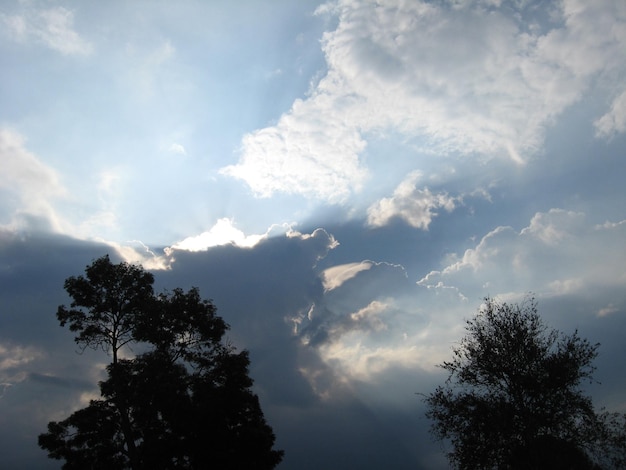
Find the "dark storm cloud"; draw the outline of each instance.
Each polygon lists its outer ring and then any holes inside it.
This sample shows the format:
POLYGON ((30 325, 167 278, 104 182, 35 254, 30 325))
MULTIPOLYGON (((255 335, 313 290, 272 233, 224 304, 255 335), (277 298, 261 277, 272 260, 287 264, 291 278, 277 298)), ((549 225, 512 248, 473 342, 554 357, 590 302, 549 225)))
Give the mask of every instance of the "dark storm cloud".
POLYGON ((0 380, 4 385, 0 405, 1 424, 0 429, 0 450, 3 468, 37 469, 59 468, 59 463, 47 459, 45 453, 37 447, 37 435, 45 430, 47 421, 64 417, 96 390, 100 367, 94 364, 103 357, 90 351, 78 356, 72 333, 59 327, 55 316, 57 305, 69 302, 63 287, 64 279, 72 275, 80 274, 92 260, 112 250, 108 246, 78 241, 69 237, 41 233, 19 234, 7 231, 0 231, 0 366, 0 380))
MULTIPOLYGON (((391 292, 415 287, 401 267, 377 262, 356 281, 347 281, 334 292, 325 292, 319 265, 338 248, 334 237, 322 230, 314 230, 310 235, 284 236, 267 239, 252 248, 221 246, 198 253, 175 251, 171 271, 157 273, 157 283, 164 286, 198 286, 203 296, 213 298, 219 312, 231 326, 230 336, 238 346, 251 350, 251 371, 266 414, 277 435, 277 444, 287 451, 282 469, 353 468, 419 468, 415 451, 419 433, 425 434, 424 422, 417 411, 419 404, 412 384, 403 388, 404 394, 416 406, 405 415, 393 407, 377 407, 377 403, 364 403, 355 391, 350 378, 327 364, 317 348, 328 342, 305 342, 305 336, 314 334, 320 337, 332 330, 335 340, 352 330, 371 330, 367 319, 351 319, 350 314, 391 292), (336 308, 336 312, 315 320, 316 314, 329 307, 336 308), (315 318, 304 331, 302 322, 310 313, 315 318), (350 295, 355 295, 352 312, 349 306, 350 295), (367 291, 357 295, 363 287, 367 291)), ((380 393, 377 387, 363 383, 362 387, 373 395, 380 393)), ((396 374, 394 381, 400 380, 401 374, 396 374)))
POLYGON ((2 299, 0 322, 0 337, 29 337, 40 345, 56 341, 62 333, 55 318, 56 306, 68 300, 63 287, 63 282, 67 277, 81 273, 86 265, 96 258, 112 251, 110 247, 94 243, 80 242, 69 237, 41 233, 21 235, 7 231, 0 231, 0 295, 2 299))
POLYGON ((175 251, 176 260, 170 271, 159 273, 157 283, 168 287, 181 285, 185 287, 198 286, 204 297, 213 299, 219 314, 232 326, 228 336, 238 345, 250 350, 253 363, 253 375, 263 375, 264 389, 270 400, 306 401, 311 399, 309 387, 298 372, 298 364, 303 358, 297 340, 291 333, 293 327, 290 318, 319 300, 323 292, 321 282, 313 269, 318 259, 324 256, 336 241, 324 231, 316 231, 310 236, 278 237, 268 239, 251 248, 241 248, 230 245, 211 248, 205 252, 194 253, 175 251))
MULTIPOLYGON (((504 254, 541 252, 537 247, 562 233, 570 234, 551 252, 551 258, 533 256, 525 267, 535 272, 542 270, 543 262, 570 253, 569 245, 584 241, 588 247, 611 246, 620 244, 624 223, 595 226, 576 213, 554 211, 536 216, 525 229, 476 241, 464 260, 476 269, 445 269, 429 274, 433 285, 417 285, 416 262, 410 273, 403 265, 359 258, 363 249, 324 230, 266 238, 250 249, 225 244, 197 253, 174 250, 170 270, 155 272, 156 290, 198 286, 203 297, 213 299, 220 315, 232 326, 228 336, 236 346, 251 351, 251 372, 264 411, 277 436, 277 446, 288 452, 281 469, 356 468, 447 468, 439 448, 431 443, 419 393, 429 393, 444 377, 434 366, 449 356, 449 347, 460 338, 463 321, 475 312, 484 289, 479 287, 487 279, 506 279, 507 263, 491 263, 491 258, 504 254)), ((3 386, 0 411, 10 425, 2 431, 0 448, 12 463, 22 462, 26 468, 55 468, 36 446, 36 438, 50 419, 61 419, 93 397, 107 357, 103 353, 87 350, 79 356, 71 333, 59 327, 54 315, 57 305, 69 302, 62 288, 65 277, 80 274, 92 260, 108 252, 119 261, 111 247, 58 236, 38 235, 20 236, 3 231, 0 248, 2 311, 0 341, 0 370, 3 386)), ((589 389, 603 404, 618 410, 623 405, 621 364, 624 305, 617 278, 592 298, 565 292, 540 299, 540 309, 550 324, 569 332, 577 324, 583 336, 602 343, 597 365, 604 389, 589 389)), ((615 265, 589 265, 582 258, 568 274, 587 272, 615 276, 615 265)), ((519 271, 510 288, 520 287, 519 271)), ((461 257, 451 257, 449 264, 461 263, 461 257)))
MULTIPOLYGON (((251 350, 252 374, 266 414, 278 437, 278 446, 288 451, 282 469, 310 469, 340 465, 364 468, 388 464, 396 468, 413 468, 414 456, 394 439, 394 421, 363 404, 346 381, 324 362, 314 347, 304 345, 294 331, 292 318, 317 303, 323 304, 324 288, 316 265, 336 244, 334 238, 322 229, 309 234, 268 239, 253 248, 223 246, 199 253, 176 252, 171 271, 155 271, 157 289, 198 286, 203 296, 213 298, 219 312, 231 326, 229 336, 236 345, 251 350)), ((6 460, 22 468, 58 468, 36 445, 36 436, 45 429, 48 420, 62 418, 97 394, 96 385, 107 357, 101 352, 87 350, 79 355, 71 333, 59 327, 55 317, 56 306, 69 301, 62 287, 65 278, 82 273, 92 260, 106 253, 118 260, 109 246, 81 242, 64 237, 42 235, 19 236, 3 232, 0 253, 3 307, 0 340, 8 366, 3 371, 3 395, 0 399, 0 410, 10 426, 4 427, 0 439, 6 460)))

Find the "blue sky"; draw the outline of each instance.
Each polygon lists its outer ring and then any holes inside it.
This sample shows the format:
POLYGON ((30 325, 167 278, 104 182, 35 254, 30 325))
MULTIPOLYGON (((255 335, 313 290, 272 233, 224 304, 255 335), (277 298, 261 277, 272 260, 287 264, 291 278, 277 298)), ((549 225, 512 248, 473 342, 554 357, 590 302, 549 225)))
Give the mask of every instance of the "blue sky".
POLYGON ((56 305, 66 302, 62 281, 105 253, 154 270, 159 288, 198 286, 231 325, 231 340, 251 352, 253 377, 267 417, 287 455, 281 468, 381 468, 446 468, 441 445, 431 443, 418 393, 427 393, 444 378, 435 365, 445 359, 485 295, 516 302, 532 290, 549 325, 601 342, 597 376, 602 384, 589 388, 598 406, 626 412, 623 332, 626 325, 626 136, 626 4, 618 0, 541 2, 528 0, 300 1, 65 2, 27 0, 3 2, 0 8, 0 299, 0 377, 1 455, 15 468, 59 468, 36 447, 36 437, 50 419, 61 418, 90 398, 107 358, 97 351, 76 356, 70 335, 55 324, 56 305))

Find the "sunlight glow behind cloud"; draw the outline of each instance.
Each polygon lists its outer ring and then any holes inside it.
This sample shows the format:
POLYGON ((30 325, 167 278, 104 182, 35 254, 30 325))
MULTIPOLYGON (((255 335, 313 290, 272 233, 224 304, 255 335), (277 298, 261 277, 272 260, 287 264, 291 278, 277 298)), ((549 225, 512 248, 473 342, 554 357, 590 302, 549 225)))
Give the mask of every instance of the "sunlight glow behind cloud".
POLYGON ((232 219, 226 218, 220 218, 211 229, 196 236, 189 237, 173 245, 171 249, 183 250, 192 252, 203 251, 215 246, 230 244, 242 247, 251 248, 267 236, 265 235, 245 235, 244 232, 235 227, 232 219))

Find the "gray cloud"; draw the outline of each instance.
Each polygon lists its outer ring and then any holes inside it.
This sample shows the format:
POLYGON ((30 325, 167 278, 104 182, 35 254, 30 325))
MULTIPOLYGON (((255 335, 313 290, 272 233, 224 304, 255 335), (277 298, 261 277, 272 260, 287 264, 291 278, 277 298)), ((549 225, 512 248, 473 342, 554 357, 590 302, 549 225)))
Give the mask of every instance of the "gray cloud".
MULTIPOLYGON (((428 393, 442 377, 433 366, 449 356, 451 344, 462 335, 462 320, 474 312, 485 290, 473 276, 482 277, 501 264, 500 277, 505 277, 507 251, 525 256, 528 271, 537 274, 543 269, 539 261, 557 262, 582 243, 588 247, 591 256, 566 265, 567 270, 600 254, 592 247, 619 244, 624 223, 590 225, 580 213, 553 211, 536 215, 524 230, 489 234, 452 269, 440 271, 441 284, 419 286, 403 266, 384 262, 362 261, 368 269, 354 269, 355 263, 342 265, 354 268, 330 289, 324 288, 324 273, 349 246, 349 240, 339 242, 325 230, 265 238, 250 249, 227 244, 196 253, 175 250, 171 270, 156 272, 157 289, 198 286, 203 296, 214 298, 218 311, 232 327, 229 336, 237 346, 251 350, 252 374, 266 415, 287 455, 283 468, 320 468, 350 461, 352 468, 372 468, 386 463, 397 468, 447 468, 438 449, 430 444, 421 403, 416 393, 428 393), (547 258, 541 247, 550 247, 555 258, 547 258), (293 318, 302 319, 295 331, 293 318), (323 449, 312 457, 311 449, 323 449)), ((49 464, 36 448, 36 437, 48 420, 61 418, 92 397, 106 358, 100 352, 88 351, 78 356, 70 333, 58 327, 53 314, 58 304, 67 302, 61 286, 64 278, 80 273, 91 260, 111 249, 107 245, 90 244, 59 236, 31 235, 22 237, 5 233, 0 244, 3 307, 0 329, 3 340, 7 377, 16 379, 0 399, 0 409, 11 423, 19 420, 20 436, 3 434, 8 460, 39 468, 49 464)), ((578 305, 567 318, 557 313, 575 299, 570 291, 540 293, 547 314, 557 327, 569 328, 572 321, 580 321, 582 333, 602 339, 607 356, 598 366, 612 388, 623 384, 610 374, 617 374, 620 338, 615 333, 623 322, 624 303, 616 293, 624 281, 617 278, 594 299, 578 305), (594 309, 611 308, 612 314, 593 316, 594 309)), ((606 277, 616 276, 600 255, 595 264, 584 267, 596 273, 594 266, 607 270, 606 277)), ((617 408, 622 404, 608 389, 601 402, 617 408)), ((506 295, 506 279, 489 293, 506 295)), ((435 273, 423 278, 435 282, 435 273)))

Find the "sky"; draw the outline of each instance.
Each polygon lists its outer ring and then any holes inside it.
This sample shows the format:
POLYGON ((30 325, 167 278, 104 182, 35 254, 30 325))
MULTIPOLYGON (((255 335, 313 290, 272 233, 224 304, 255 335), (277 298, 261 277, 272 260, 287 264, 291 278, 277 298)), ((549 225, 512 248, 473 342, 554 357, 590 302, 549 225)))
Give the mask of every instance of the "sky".
POLYGON ((79 355, 70 332, 58 327, 56 306, 69 303, 62 282, 102 255, 144 266, 155 274, 157 290, 197 286, 230 325, 229 340, 250 353, 255 390, 285 458, 280 470, 332 468, 445 469, 447 444, 432 441, 420 394, 427 394, 446 379, 438 364, 447 359, 485 296, 516 303, 532 291, 547 325, 600 343, 595 383, 584 386, 598 407, 626 413, 626 345, 626 33, 626 3, 621 0, 508 0, 331 0, 98 1, 3 0, 0 7, 0 467, 24 469, 61 468, 35 445, 48 421, 62 419, 94 397, 108 356, 90 349, 79 355))

